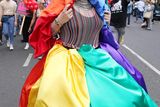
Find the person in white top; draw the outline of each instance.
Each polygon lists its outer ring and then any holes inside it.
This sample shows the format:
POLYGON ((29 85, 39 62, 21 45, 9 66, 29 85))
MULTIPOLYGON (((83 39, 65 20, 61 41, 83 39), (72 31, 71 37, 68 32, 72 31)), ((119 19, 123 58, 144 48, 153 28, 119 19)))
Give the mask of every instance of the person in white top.
POLYGON ((138 0, 140 1, 135 2, 135 6, 137 7, 136 12, 136 23, 138 20, 139 17, 143 22, 143 15, 145 4, 143 0, 138 0))
POLYGON ((151 23, 153 16, 153 12, 155 7, 154 6, 154 0, 146 0, 145 4, 144 15, 144 19, 142 24, 141 25, 142 28, 146 28, 148 30, 152 30, 152 21, 151 23), (147 14, 149 15, 146 15, 147 14))
POLYGON ((2 0, 0 3, 0 28, 2 25, 2 21, 3 23, 3 31, 2 31, 4 36, 6 37, 7 41, 7 47, 9 47, 11 51, 15 48, 13 48, 14 34, 14 26, 15 26, 17 25, 16 12, 17 5, 15 1, 11 0, 2 0))

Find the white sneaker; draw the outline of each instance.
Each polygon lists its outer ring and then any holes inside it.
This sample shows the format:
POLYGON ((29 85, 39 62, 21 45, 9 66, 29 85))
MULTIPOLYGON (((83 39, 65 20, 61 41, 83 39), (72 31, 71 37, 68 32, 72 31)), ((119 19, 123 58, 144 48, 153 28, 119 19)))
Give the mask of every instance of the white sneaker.
POLYGON ((42 56, 40 56, 39 55, 38 60, 41 60, 42 58, 42 56))
POLYGON ((149 28, 145 28, 150 31, 153 29, 149 28))
POLYGON ((10 42, 11 41, 7 40, 7 44, 6 44, 9 49, 10 46, 10 42))
POLYGON ((12 50, 14 49, 12 44, 10 44, 10 51, 14 51, 12 50))
POLYGON ((30 49, 29 48, 29 43, 26 43, 25 47, 23 48, 26 50, 30 49))

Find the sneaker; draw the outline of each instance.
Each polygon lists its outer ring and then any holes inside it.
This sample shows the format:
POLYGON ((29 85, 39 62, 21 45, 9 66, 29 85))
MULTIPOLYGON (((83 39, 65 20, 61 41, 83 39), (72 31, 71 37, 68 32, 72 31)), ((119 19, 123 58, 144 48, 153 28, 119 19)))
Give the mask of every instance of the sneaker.
POLYGON ((38 60, 41 60, 42 58, 42 56, 40 56, 39 55, 38 60))
POLYGON ((25 47, 23 48, 26 50, 30 49, 29 48, 29 43, 26 43, 25 47))
POLYGON ((129 28, 130 26, 130 24, 129 24, 125 27, 129 28))
POLYGON ((10 42, 11 41, 7 40, 7 44, 6 44, 9 49, 10 46, 10 42))
POLYGON ((124 42, 124 36, 121 36, 119 40, 119 44, 122 45, 124 42))
POLYGON ((145 22, 141 24, 141 28, 143 28, 147 27, 147 24, 145 22))
POLYGON ((137 21, 137 20, 133 22, 135 23, 139 22, 137 21))
POLYGON ((14 51, 12 50, 14 49, 12 44, 10 44, 10 51, 14 51))
POLYGON ((3 44, 3 41, 0 40, 0 46, 4 45, 3 44))
POLYGON ((145 29, 151 31, 153 29, 149 28, 147 28, 145 29))

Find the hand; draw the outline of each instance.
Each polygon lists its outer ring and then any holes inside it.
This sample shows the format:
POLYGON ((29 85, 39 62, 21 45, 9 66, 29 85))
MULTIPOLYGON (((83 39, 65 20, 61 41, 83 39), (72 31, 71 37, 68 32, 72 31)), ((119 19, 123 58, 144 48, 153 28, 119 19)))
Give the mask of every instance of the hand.
POLYGON ((59 15, 57 18, 58 22, 62 25, 69 21, 73 16, 73 12, 72 8, 68 8, 70 7, 70 4, 67 4, 63 10, 59 15))
POLYGON ((17 28, 18 23, 17 25, 17 20, 16 22, 15 20, 14 24, 17 28))
POLYGON ((107 23, 110 24, 111 15, 110 11, 108 11, 106 10, 104 14, 104 18, 107 23))
POLYGON ((28 31, 30 34, 32 30, 31 27, 29 27, 28 31))

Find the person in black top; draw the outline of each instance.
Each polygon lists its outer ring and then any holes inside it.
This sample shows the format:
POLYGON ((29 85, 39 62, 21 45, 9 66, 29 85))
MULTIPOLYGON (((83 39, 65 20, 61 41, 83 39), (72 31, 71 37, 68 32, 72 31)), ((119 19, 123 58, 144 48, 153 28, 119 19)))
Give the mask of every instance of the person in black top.
POLYGON ((125 30, 126 24, 127 11, 127 7, 130 1, 131 0, 112 0, 111 5, 110 3, 111 13, 111 19, 110 23, 112 31, 114 34, 119 44, 122 44, 124 39, 125 30))

